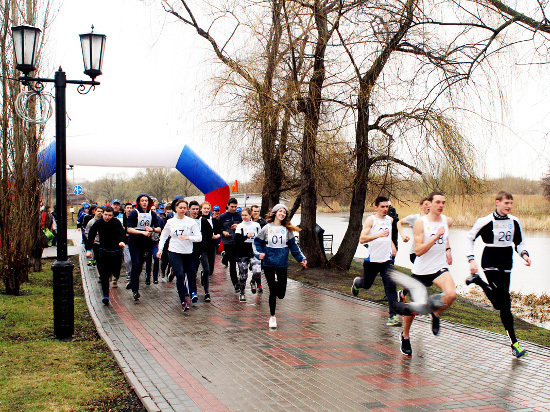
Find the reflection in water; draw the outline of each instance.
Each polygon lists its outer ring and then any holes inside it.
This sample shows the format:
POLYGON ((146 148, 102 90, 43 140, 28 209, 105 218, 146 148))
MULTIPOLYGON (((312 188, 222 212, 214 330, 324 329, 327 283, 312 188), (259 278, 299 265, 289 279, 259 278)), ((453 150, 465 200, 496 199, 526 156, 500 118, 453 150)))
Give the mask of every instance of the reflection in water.
MULTIPOLYGON (((539 295, 543 293, 550 294, 550 236, 549 232, 525 232, 527 250, 529 251, 532 261, 532 266, 528 267, 524 265, 524 261, 515 252, 514 257, 514 268, 512 272, 511 290, 525 294, 532 293, 539 295)), ((450 268, 453 278, 459 288, 465 287, 463 282, 469 275, 469 267, 465 254, 465 236, 469 228, 451 228, 449 240, 452 248, 453 264, 450 268)), ((333 251, 336 252, 347 229, 349 215, 345 213, 334 214, 326 213, 317 213, 317 223, 325 230, 325 234, 334 234, 334 240, 333 251)), ((413 267, 408 258, 412 240, 405 244, 400 237, 396 264, 408 268, 413 267)), ((481 241, 477 240, 475 246, 476 255, 479 265, 483 246, 481 241)), ((366 248, 358 245, 355 257, 362 257, 366 256, 366 248)), ((293 224, 298 224, 301 216, 298 214, 293 217, 293 224)), ((412 229, 405 227, 404 231, 412 238, 412 229)))

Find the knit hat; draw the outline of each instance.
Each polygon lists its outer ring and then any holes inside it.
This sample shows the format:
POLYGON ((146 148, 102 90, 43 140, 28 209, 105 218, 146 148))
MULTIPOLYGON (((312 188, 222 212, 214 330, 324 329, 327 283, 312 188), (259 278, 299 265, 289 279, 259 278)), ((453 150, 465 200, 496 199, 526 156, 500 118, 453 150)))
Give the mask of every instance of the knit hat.
POLYGON ((276 204, 272 209, 272 213, 276 213, 279 209, 283 208, 285 209, 287 213, 289 213, 289 209, 283 204, 276 204))

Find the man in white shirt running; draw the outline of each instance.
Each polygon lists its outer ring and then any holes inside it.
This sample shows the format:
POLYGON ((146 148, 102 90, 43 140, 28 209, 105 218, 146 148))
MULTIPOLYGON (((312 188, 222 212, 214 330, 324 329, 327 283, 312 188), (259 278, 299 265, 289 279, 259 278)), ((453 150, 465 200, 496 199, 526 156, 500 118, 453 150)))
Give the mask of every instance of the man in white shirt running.
MULTIPOLYGON (((432 331, 435 336, 439 333, 440 323, 440 316, 443 310, 450 306, 456 297, 456 288, 448 267, 452 262, 451 249, 448 240, 449 230, 454 220, 442 214, 446 200, 444 195, 440 192, 433 192, 428 197, 430 204, 430 209, 427 215, 423 216, 416 221, 413 228, 416 259, 412 269, 412 277, 421 282, 424 286, 428 287, 434 284, 443 291, 442 305, 432 313, 432 331)), ((414 314, 404 317, 404 328, 400 337, 401 343, 401 352, 406 355, 412 355, 409 333, 414 319, 414 314)))
POLYGON ((354 296, 358 296, 359 288, 369 289, 372 285, 378 273, 382 278, 386 295, 388 297, 389 311, 389 317, 387 323, 390 326, 402 326, 394 309, 394 305, 397 301, 396 285, 391 279, 387 271, 391 265, 392 258, 396 253, 396 249, 391 237, 392 225, 393 219, 387 215, 389 208, 389 201, 386 197, 380 196, 375 201, 375 213, 367 218, 360 236, 360 243, 364 245, 368 243, 368 256, 366 257, 363 265, 364 269, 364 276, 355 278, 352 284, 351 291, 354 296))

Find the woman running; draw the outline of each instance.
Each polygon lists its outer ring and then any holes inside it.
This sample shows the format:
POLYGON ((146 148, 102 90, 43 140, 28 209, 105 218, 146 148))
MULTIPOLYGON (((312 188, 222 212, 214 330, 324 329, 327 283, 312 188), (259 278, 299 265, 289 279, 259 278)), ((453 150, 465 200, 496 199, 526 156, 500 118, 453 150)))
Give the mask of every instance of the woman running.
POLYGON ((240 292, 239 302, 246 302, 245 288, 248 276, 249 264, 252 268, 251 290, 254 295, 258 284, 261 289, 261 263, 259 259, 254 256, 253 247, 254 238, 259 234, 261 228, 258 223, 251 220, 252 216, 251 209, 246 207, 241 212, 242 221, 235 230, 235 240, 238 247, 237 252, 238 259, 237 260, 239 272, 240 292))
POLYGON ((188 204, 184 199, 178 199, 175 204, 176 216, 168 220, 163 230, 162 230, 157 257, 161 259, 162 253, 162 248, 170 235, 170 240, 168 248, 168 257, 173 271, 176 277, 176 285, 181 304, 183 311, 187 311, 189 307, 185 299, 188 289, 185 282, 185 277, 189 278, 195 275, 192 258, 193 242, 201 242, 202 238, 200 230, 195 220, 186 215, 188 204))
POLYGON ((269 328, 277 328, 277 324, 275 315, 276 303, 276 298, 283 299, 286 293, 287 279, 288 257, 289 249, 295 259, 305 268, 307 267, 307 262, 306 258, 302 253, 296 242, 293 231, 300 231, 300 229, 292 225, 288 217, 288 208, 282 204, 277 204, 273 208, 267 219, 268 224, 262 228, 259 234, 255 238, 254 243, 256 250, 256 256, 263 261, 264 274, 270 291, 269 300, 270 311, 269 328))

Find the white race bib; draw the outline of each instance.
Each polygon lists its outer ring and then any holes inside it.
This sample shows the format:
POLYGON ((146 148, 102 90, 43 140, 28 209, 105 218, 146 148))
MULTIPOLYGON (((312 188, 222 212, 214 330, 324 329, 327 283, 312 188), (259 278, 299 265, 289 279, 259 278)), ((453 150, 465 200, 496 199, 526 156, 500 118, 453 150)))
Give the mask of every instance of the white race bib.
POLYGON ((267 242, 267 246, 270 248, 283 248, 287 247, 287 239, 288 229, 283 226, 271 226, 268 231, 267 242))
POLYGON ((145 230, 146 225, 147 226, 151 227, 152 217, 151 212, 146 212, 144 213, 138 212, 138 223, 136 227, 136 229, 141 230, 145 230))

